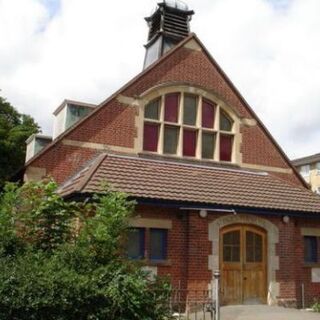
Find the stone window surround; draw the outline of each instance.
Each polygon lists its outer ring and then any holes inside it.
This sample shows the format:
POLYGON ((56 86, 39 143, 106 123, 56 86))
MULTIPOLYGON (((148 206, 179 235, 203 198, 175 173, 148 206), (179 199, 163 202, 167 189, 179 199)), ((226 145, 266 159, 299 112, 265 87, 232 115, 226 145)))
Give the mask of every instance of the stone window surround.
MULTIPOLYGON (((320 233, 320 228, 308 227, 301 227, 301 234, 303 237, 308 236, 317 237, 318 239, 318 243, 319 245, 320 233)), ((320 261, 313 263, 304 262, 304 266, 307 267, 313 267, 319 269, 320 267, 320 261)), ((319 281, 316 282, 320 282, 320 278, 319 277, 319 281)), ((320 258, 318 255, 318 259, 320 258)), ((319 248, 318 251, 319 253, 319 248)))
MULTIPOLYGON (((240 151, 241 138, 240 129, 241 119, 231 107, 226 104, 213 93, 200 88, 189 85, 170 84, 172 85, 162 85, 148 90, 139 97, 139 102, 137 103, 139 111, 136 120, 138 131, 137 139, 135 144, 136 146, 136 150, 140 153, 149 153, 154 154, 154 152, 143 151, 143 137, 144 115, 144 107, 153 100, 166 94, 177 93, 196 95, 213 102, 217 105, 216 120, 214 121, 219 121, 219 109, 223 110, 231 119, 233 122, 233 128, 230 133, 234 136, 233 143, 232 159, 231 163, 242 164, 242 159, 240 151)), ((181 155, 165 155, 169 157, 180 158, 186 158, 181 155)), ((219 162, 225 162, 223 161, 218 161, 216 156, 215 159, 205 159, 206 161, 219 162)), ((198 155, 192 159, 202 160, 198 151, 198 155)), ((198 109, 198 114, 200 111, 198 107, 198 109)), ((217 153, 218 149, 214 152, 217 153)))
MULTIPOLYGON (((172 229, 172 220, 168 219, 147 218, 143 218, 139 215, 134 217, 129 220, 129 226, 133 228, 143 228, 148 232, 150 232, 150 229, 167 229, 168 231, 172 229)), ((157 274, 157 266, 171 266, 171 260, 167 258, 166 260, 151 260, 148 258, 143 259, 145 260, 140 260, 142 264, 143 264, 148 268, 152 268, 152 274, 157 274)))
POLYGON ((131 219, 130 218, 129 224, 131 227, 144 228, 151 228, 168 229, 172 229, 172 221, 168 219, 146 218, 142 218, 138 216, 131 219))
MULTIPOLYGON (((234 215, 229 215, 221 216, 208 224, 209 239, 212 243, 212 253, 209 257, 209 269, 213 272, 219 269, 219 244, 220 230, 226 226, 234 224, 244 224, 257 226, 263 229, 267 232, 267 288, 268 286, 267 301, 268 305, 277 305, 277 298, 280 292, 280 288, 279 284, 276 280, 276 270, 279 270, 279 256, 276 255, 276 245, 279 241, 279 230, 274 224, 267 220, 258 216, 243 214, 238 214, 234 215)), ((209 288, 214 287, 214 280, 209 284, 209 288)))

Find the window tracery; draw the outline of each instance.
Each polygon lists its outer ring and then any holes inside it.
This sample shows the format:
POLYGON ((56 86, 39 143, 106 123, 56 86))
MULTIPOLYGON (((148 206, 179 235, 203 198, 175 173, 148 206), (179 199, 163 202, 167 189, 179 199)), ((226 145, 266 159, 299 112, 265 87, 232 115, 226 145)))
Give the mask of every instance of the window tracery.
POLYGON ((143 151, 175 156, 220 161, 233 162, 234 155, 235 133, 235 124, 233 118, 217 103, 198 94, 192 94, 185 92, 174 92, 164 94, 152 100, 146 104, 144 110, 143 147, 143 151))

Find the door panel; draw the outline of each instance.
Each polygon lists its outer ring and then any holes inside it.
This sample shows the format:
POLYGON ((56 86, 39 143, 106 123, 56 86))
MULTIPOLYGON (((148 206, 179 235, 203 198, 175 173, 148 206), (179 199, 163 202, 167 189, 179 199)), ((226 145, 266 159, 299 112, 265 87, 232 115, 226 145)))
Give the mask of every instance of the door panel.
POLYGON ((243 304, 250 304, 265 303, 266 297, 266 264, 265 237, 265 233, 259 229, 249 226, 245 226, 242 231, 244 235, 244 253, 243 276, 243 304))
POLYGON ((266 303, 266 233, 261 229, 252 226, 240 225, 236 225, 221 230, 220 235, 220 255, 221 259, 220 263, 221 275, 221 296, 223 304, 247 304, 266 303))
POLYGON ((223 304, 240 304, 242 303, 241 298, 242 293, 241 290, 241 283, 242 279, 241 274, 241 270, 237 270, 236 268, 225 268, 222 273, 222 278, 224 279, 223 284, 222 290, 223 294, 223 304))
POLYGON ((223 304, 238 304, 242 302, 242 255, 241 240, 242 234, 240 229, 238 227, 234 228, 229 228, 225 230, 221 233, 220 240, 221 246, 220 251, 220 255, 222 258, 221 269, 222 273, 221 278, 221 290, 223 293, 222 298, 223 304))

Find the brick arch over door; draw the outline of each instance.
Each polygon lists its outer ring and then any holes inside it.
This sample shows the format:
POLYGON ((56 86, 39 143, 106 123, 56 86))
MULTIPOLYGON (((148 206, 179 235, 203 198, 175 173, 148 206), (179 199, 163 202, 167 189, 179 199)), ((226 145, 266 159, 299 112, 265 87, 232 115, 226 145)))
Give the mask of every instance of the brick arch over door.
MULTIPOLYGON (((279 258, 276 254, 276 245, 279 240, 279 230, 273 223, 263 218, 253 215, 237 214, 235 215, 229 215, 223 216, 209 223, 209 239, 212 243, 212 253, 209 257, 209 268, 212 272, 219 269, 219 239, 220 229, 226 226, 234 224, 247 224, 262 227, 267 233, 267 265, 268 271, 267 275, 268 293, 268 304, 271 305, 277 304, 277 296, 279 296, 279 284, 276 280, 276 272, 279 268, 279 258)), ((214 286, 214 283, 210 284, 214 286)))

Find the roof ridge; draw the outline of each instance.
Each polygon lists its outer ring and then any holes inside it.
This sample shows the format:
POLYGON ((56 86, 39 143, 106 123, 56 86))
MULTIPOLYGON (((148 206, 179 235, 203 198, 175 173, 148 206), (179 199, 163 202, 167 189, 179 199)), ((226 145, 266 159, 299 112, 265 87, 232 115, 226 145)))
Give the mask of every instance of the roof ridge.
POLYGON ((291 160, 292 163, 297 163, 297 165, 299 165, 301 161, 301 165, 303 162, 307 162, 308 159, 316 161, 320 159, 320 153, 314 153, 316 154, 312 154, 307 156, 301 157, 291 160))

